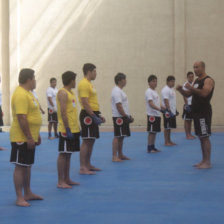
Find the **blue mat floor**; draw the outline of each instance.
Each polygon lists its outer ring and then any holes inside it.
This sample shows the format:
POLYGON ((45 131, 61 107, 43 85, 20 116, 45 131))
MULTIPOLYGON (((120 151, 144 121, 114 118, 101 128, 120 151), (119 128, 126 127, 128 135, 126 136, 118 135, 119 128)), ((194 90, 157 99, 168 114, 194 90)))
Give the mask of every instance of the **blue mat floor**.
POLYGON ((66 223, 85 224, 186 224, 224 224, 224 152, 223 145, 224 133, 214 133, 211 138, 212 144, 212 160, 213 168, 209 170, 197 170, 191 166, 202 159, 199 140, 190 141, 185 139, 184 133, 172 133, 173 140, 179 145, 172 147, 163 147, 163 133, 159 134, 157 138, 157 147, 163 151, 157 154, 146 154, 147 133, 133 133, 130 138, 125 139, 124 146, 124 151, 132 160, 114 164, 111 160, 111 149, 113 133, 101 133, 101 138, 96 142, 91 163, 104 170, 93 176, 79 175, 79 153, 72 154, 71 163, 71 178, 82 185, 66 190, 56 188, 57 178, 56 162, 57 158, 57 140, 47 140, 47 133, 41 133, 42 139, 42 145, 37 147, 35 163, 32 169, 31 187, 34 192, 44 197, 44 201, 32 201, 30 208, 23 208, 15 206, 15 194, 12 176, 14 169, 14 165, 9 163, 10 152, 9 133, 0 133, 0 145, 9 149, 0 153, 0 173, 1 177, 0 188, 0 224, 20 224, 29 223, 34 224, 47 223, 62 224, 66 223))

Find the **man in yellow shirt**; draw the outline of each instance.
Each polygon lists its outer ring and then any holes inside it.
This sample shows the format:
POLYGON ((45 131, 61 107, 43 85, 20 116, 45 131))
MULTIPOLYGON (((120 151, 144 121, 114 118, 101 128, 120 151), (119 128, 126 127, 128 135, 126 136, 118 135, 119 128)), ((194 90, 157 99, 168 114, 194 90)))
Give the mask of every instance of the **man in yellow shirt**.
POLYGON ((35 148, 36 145, 40 145, 41 139, 39 134, 41 123, 42 123, 39 105, 38 102, 31 92, 36 86, 36 82, 33 69, 21 69, 19 76, 19 85, 14 92, 11 101, 11 105, 13 120, 10 131, 10 139, 12 147, 10 161, 15 164, 14 179, 15 188, 17 197, 16 205, 26 207, 31 205, 27 202, 30 200, 42 200, 42 197, 34 194, 31 190, 30 185, 31 171, 31 167, 34 162, 35 148), (23 189, 24 191, 24 197, 23 194, 23 189))
POLYGON ((88 175, 95 174, 94 170, 95 171, 100 171, 100 169, 93 166, 90 161, 94 143, 95 143, 95 139, 99 138, 99 125, 105 122, 105 118, 100 115, 99 107, 96 90, 93 87, 91 81, 95 80, 97 75, 96 70, 96 66, 90 63, 86 63, 83 67, 84 78, 80 82, 78 86, 78 91, 79 101, 81 105, 80 120, 82 132, 82 143, 80 153, 80 174, 84 174, 88 175))
POLYGON ((79 185, 79 183, 72 181, 69 176, 70 164, 71 154, 76 151, 80 151, 80 132, 78 119, 77 112, 77 105, 75 95, 71 88, 75 88, 76 82, 75 83, 76 74, 70 71, 68 71, 62 74, 62 80, 64 87, 60 89, 56 97, 58 110, 59 132, 59 146, 58 148, 59 152, 57 164, 58 168, 58 181, 57 188, 72 188, 71 185, 79 185))

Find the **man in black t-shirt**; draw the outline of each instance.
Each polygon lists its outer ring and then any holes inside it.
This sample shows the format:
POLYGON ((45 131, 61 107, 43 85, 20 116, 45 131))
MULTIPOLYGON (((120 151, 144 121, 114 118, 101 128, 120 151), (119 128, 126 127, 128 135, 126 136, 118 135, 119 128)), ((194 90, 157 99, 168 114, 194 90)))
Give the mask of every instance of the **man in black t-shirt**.
POLYGON ((192 95, 192 112, 194 123, 195 130, 195 134, 199 137, 201 143, 202 155, 202 161, 194 166, 199 169, 204 169, 211 168, 211 145, 209 137, 211 134, 211 130, 212 108, 210 103, 213 93, 215 84, 213 79, 205 73, 205 63, 201 61, 199 62, 195 62, 194 66, 194 70, 195 74, 198 78, 195 81, 193 86, 186 84, 185 87, 187 91, 182 89, 182 86, 178 85, 176 88, 183 96, 187 97, 192 95))

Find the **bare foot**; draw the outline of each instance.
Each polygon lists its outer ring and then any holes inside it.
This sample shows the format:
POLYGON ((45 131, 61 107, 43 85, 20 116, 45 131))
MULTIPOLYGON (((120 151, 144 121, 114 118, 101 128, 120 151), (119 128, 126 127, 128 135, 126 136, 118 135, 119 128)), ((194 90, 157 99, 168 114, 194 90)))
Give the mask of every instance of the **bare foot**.
POLYGON ((2 151, 7 149, 3 147, 0 147, 0 151, 1 149, 2 151))
POLYGON ((170 142, 168 142, 164 144, 166 145, 164 146, 174 146, 174 143, 170 142))
POLYGON ((55 137, 48 137, 49 140, 51 140, 55 139, 55 137))
POLYGON ((151 153, 156 153, 161 152, 161 151, 157 149, 153 149, 152 148, 151 153))
POLYGON ((200 165, 204 162, 202 161, 198 163, 193 165, 193 167, 201 166, 200 165))
POLYGON ((87 169, 88 168, 81 168, 79 173, 82 175, 95 175, 96 173, 87 169))
POLYGON ((187 135, 186 139, 191 140, 197 139, 196 138, 196 137, 192 135, 188 136, 187 135))
POLYGON ((207 169, 211 168, 211 164, 206 162, 204 162, 202 163, 195 168, 199 169, 207 169))
POLYGON ((80 185, 80 183, 72 181, 73 180, 69 180, 65 182, 69 185, 80 185))
POLYGON ((114 162, 123 162, 123 160, 117 157, 113 157, 112 160, 114 162))
POLYGON ((89 170, 92 171, 103 171, 99 168, 97 168, 91 165, 90 166, 89 170))
POLYGON ((59 184, 58 182, 57 186, 58 188, 67 189, 71 189, 72 187, 66 183, 63 183, 59 184))
POLYGON ((24 198, 26 201, 33 200, 43 200, 43 197, 40 196, 32 193, 28 194, 30 195, 25 195, 24 198))
POLYGON ((122 160, 129 160, 131 159, 124 155, 120 156, 122 157, 118 157, 122 160))
POLYGON ((28 202, 23 199, 17 199, 16 201, 16 205, 19 206, 23 207, 27 207, 31 206, 28 202))

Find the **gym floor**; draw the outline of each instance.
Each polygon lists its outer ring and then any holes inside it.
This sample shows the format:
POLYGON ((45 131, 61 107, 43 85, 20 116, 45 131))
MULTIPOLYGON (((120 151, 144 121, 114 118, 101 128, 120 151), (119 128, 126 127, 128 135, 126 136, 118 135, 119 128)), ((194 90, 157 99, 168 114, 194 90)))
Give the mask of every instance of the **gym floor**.
POLYGON ((0 133, 0 146, 8 149, 0 152, 0 172, 1 176, 0 189, 0 224, 22 224, 26 223, 39 224, 48 223, 107 224, 181 224, 223 224, 224 216, 223 208, 224 202, 224 155, 223 144, 224 132, 214 132, 211 138, 212 146, 212 169, 202 170, 195 169, 192 165, 200 161, 201 155, 199 140, 186 140, 183 132, 172 133, 172 140, 178 144, 173 147, 164 147, 163 133, 158 134, 156 146, 163 152, 155 154, 146 154, 147 132, 132 132, 132 136, 124 140, 124 153, 132 160, 114 164, 111 160, 111 144, 113 136, 113 132, 102 132, 100 139, 96 141, 92 158, 92 164, 104 170, 92 176, 79 175, 79 153, 72 154, 70 175, 73 180, 82 184, 66 190, 57 188, 57 169, 56 165, 57 155, 57 139, 48 141, 46 132, 41 133, 42 143, 36 150, 35 163, 32 168, 31 185, 33 192, 44 197, 44 201, 31 201, 31 207, 23 208, 15 205, 15 194, 13 182, 13 175, 14 165, 9 163, 10 149, 9 132, 0 133))

